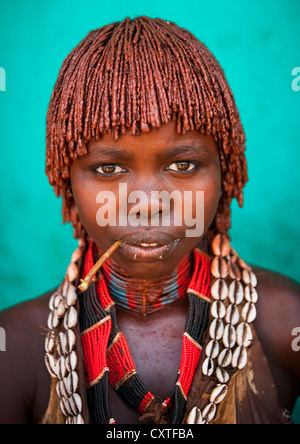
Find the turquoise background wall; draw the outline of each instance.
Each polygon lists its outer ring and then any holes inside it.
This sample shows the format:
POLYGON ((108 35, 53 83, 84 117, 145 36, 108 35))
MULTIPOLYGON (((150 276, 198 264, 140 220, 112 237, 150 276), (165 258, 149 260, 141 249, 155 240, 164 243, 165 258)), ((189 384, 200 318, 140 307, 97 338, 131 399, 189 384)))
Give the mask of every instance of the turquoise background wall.
MULTIPOLYGON (((299 154, 300 138, 299 125, 300 103, 300 83, 292 73, 293 68, 300 66, 300 0, 215 0, 211 2, 199 0, 172 1, 154 0, 150 2, 117 0, 110 2, 91 0, 53 0, 46 2, 37 0, 0 2, 0 65, 6 72, 5 92, 0 78, 0 176, 1 180, 0 197, 0 275, 1 279, 0 310, 27 299, 35 297, 57 285, 62 279, 72 251, 76 247, 71 227, 62 225, 61 204, 55 197, 44 174, 45 148, 45 118, 50 95, 63 60, 73 47, 91 30, 113 21, 121 20, 127 16, 147 15, 173 21, 191 31, 211 49, 223 67, 236 99, 247 136, 247 152, 250 180, 245 189, 245 204, 242 210, 233 204, 233 227, 231 231, 233 245, 248 262, 281 272, 296 280, 300 281, 299 236, 300 203, 299 154)), ((300 407, 294 414, 295 421, 300 423, 300 407)))

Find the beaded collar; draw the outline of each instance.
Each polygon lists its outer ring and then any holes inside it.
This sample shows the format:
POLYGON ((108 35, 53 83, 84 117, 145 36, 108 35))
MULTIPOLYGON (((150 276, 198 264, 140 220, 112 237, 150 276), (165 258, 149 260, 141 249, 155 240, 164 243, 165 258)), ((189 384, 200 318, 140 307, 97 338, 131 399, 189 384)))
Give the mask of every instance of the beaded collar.
POLYGON ((151 280, 133 278, 125 274, 123 270, 111 259, 105 262, 101 270, 104 278, 107 284, 110 295, 115 304, 122 308, 144 316, 149 315, 159 310, 164 306, 182 298, 186 296, 186 291, 190 281, 194 264, 192 255, 187 255, 181 262, 174 272, 168 276, 151 280))

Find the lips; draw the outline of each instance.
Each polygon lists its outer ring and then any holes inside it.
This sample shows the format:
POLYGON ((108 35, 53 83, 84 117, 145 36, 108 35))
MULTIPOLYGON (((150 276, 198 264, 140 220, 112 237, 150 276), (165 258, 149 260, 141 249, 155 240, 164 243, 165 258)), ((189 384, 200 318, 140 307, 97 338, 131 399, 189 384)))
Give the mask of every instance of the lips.
POLYGON ((123 243, 121 244, 120 251, 127 257, 135 261, 142 262, 150 262, 164 259, 170 255, 177 246, 181 239, 176 239, 164 233, 156 233, 146 234, 136 233, 124 237, 120 239, 123 243))

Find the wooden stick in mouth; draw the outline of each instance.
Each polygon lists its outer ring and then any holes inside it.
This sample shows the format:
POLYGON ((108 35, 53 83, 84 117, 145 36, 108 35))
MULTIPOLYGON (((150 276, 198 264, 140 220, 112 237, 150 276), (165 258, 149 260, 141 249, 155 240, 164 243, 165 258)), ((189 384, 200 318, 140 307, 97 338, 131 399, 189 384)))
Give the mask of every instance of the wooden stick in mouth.
POLYGON ((104 253, 90 271, 85 278, 80 280, 81 284, 77 287, 81 292, 86 291, 91 283, 93 278, 107 259, 109 259, 112 255, 119 247, 122 243, 122 241, 117 241, 104 253))

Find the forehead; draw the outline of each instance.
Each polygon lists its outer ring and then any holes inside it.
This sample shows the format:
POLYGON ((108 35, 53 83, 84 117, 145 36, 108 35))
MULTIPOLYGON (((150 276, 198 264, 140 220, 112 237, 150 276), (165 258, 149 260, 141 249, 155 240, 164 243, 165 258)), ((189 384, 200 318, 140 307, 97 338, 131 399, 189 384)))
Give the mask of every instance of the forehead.
POLYGON ((213 137, 201 134, 198 130, 190 131, 183 135, 176 131, 176 123, 173 121, 163 125, 157 130, 153 130, 147 133, 142 133, 137 136, 132 136, 129 132, 120 136, 116 142, 110 134, 103 135, 100 139, 90 142, 88 148, 88 156, 97 155, 106 152, 122 154, 128 157, 143 155, 147 153, 151 155, 158 155, 164 157, 170 156, 183 152, 193 154, 191 153, 202 151, 218 156, 218 147, 213 137))

